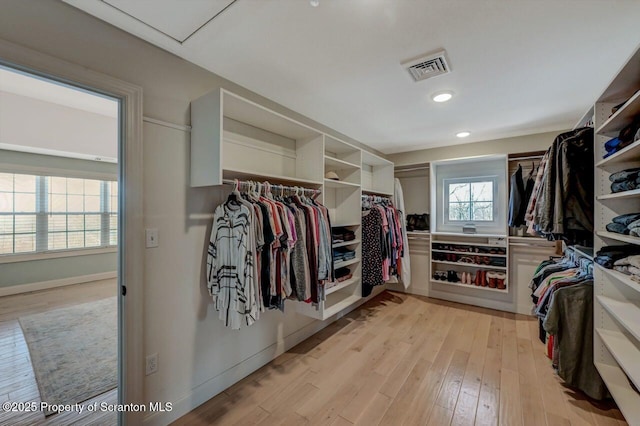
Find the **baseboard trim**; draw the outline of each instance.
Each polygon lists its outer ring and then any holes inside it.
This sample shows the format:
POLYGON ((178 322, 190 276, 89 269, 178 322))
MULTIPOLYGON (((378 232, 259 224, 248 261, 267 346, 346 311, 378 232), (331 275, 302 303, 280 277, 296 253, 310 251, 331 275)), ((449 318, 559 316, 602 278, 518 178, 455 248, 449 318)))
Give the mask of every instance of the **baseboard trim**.
POLYGON ((356 304, 323 321, 315 321, 285 337, 283 342, 276 342, 238 364, 191 390, 189 394, 173 403, 172 412, 158 412, 150 415, 143 420, 144 426, 163 426, 171 423, 193 410, 215 396, 268 363, 295 346, 323 329, 340 318, 346 315, 385 290, 385 285, 374 289, 370 296, 363 298, 356 304))
POLYGON ((0 297, 43 290, 59 287, 95 281, 117 278, 117 272, 113 271, 114 272, 107 272, 60 279, 24 284, 5 287, 0 287, 0 297))

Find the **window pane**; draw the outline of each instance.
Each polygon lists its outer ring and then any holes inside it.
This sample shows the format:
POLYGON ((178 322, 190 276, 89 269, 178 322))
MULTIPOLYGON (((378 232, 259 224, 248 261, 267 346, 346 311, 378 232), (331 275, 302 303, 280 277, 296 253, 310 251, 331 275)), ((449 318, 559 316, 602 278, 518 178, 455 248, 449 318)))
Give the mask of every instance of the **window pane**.
POLYGON ((493 202, 477 202, 473 204, 472 212, 473 214, 473 219, 471 220, 478 221, 493 221, 493 202))
POLYGON ((14 207, 13 202, 13 193, 1 192, 0 193, 0 212, 6 212, 4 213, 13 212, 14 207))
POLYGON ((68 248, 80 248, 84 246, 84 232, 82 231, 80 232, 69 232, 68 235, 68 248))
POLYGON ((493 201, 493 182, 489 181, 483 182, 477 182, 471 183, 471 201, 493 201))
POLYGON ((84 211, 87 212, 100 212, 101 210, 101 198, 98 194, 98 196, 85 196, 85 202, 84 211))
POLYGON ((67 225, 66 223, 67 219, 66 215, 48 215, 48 232, 59 232, 67 230, 67 225))
POLYGON ((68 215, 68 230, 71 231, 80 231, 84 230, 84 215, 68 215))
POLYGON ((110 238, 109 245, 116 245, 118 244, 117 237, 117 230, 111 230, 110 233, 110 238))
POLYGON ((36 197, 35 193, 31 194, 17 193, 13 196, 15 196, 15 200, 14 211, 17 212, 36 212, 36 197))
POLYGON ((0 254, 9 254, 13 253, 13 235, 0 235, 0 254))
POLYGON ((85 246, 88 247, 96 247, 100 246, 100 231, 88 231, 86 232, 85 233, 85 246))
POLYGON ((51 177, 50 180, 50 193, 62 194, 66 194, 66 183, 67 179, 66 178, 58 177, 51 177))
POLYGON ((0 234, 12 234, 13 232, 13 224, 14 216, 12 215, 0 215, 0 234))
POLYGON ((470 203, 458 203, 454 202, 449 204, 449 221, 470 221, 470 203))
POLYGON ((85 184, 84 191, 85 195, 95 195, 100 196, 101 190, 101 181, 97 180, 91 180, 87 179, 86 181, 85 179, 85 184))
POLYGON ((84 179, 67 178, 67 191, 65 191, 69 194, 76 194, 80 195, 84 194, 84 179))
POLYGON ((117 215, 113 214, 109 216, 110 229, 113 230, 117 229, 118 225, 118 219, 117 215))
POLYGON ((110 206, 109 211, 112 212, 117 212, 118 210, 118 198, 116 197, 110 197, 110 206))
POLYGON ((58 250, 67 248, 66 239, 67 236, 66 233, 48 233, 48 250, 58 250))
POLYGON ((470 183, 459 183, 457 184, 449 184, 449 202, 466 202, 470 200, 470 183))
POLYGON ((58 213, 67 211, 66 202, 66 195, 61 195, 51 194, 49 201, 49 211, 51 212, 58 213))
POLYGON ((36 215, 15 215, 15 234, 24 233, 36 233, 36 215))
POLYGON ((68 195, 67 198, 67 203, 68 212, 82 212, 84 211, 83 198, 85 198, 81 195, 68 195))
POLYGON ((9 173, 0 173, 0 191, 14 192, 13 191, 13 174, 9 173))
POLYGON ((35 234, 19 234, 15 236, 15 253, 34 252, 36 247, 35 244, 35 238, 36 240, 35 234))
POLYGON ((15 174, 15 192, 26 192, 35 193, 36 189, 36 176, 30 175, 23 175, 15 174))
POLYGON ((100 230, 101 228, 101 215, 97 214, 99 215, 85 215, 85 230, 100 230))

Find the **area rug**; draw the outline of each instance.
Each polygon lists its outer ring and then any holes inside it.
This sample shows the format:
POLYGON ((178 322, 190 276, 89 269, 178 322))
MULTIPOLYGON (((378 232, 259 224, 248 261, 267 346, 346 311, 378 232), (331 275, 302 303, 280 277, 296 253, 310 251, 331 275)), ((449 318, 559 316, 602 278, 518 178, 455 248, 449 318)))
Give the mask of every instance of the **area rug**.
MULTIPOLYGON (((18 318, 28 346, 42 402, 52 404, 74 404, 82 402, 115 388, 117 384, 117 304, 116 297, 18 318)), ((47 411, 46 415, 55 414, 47 411)))

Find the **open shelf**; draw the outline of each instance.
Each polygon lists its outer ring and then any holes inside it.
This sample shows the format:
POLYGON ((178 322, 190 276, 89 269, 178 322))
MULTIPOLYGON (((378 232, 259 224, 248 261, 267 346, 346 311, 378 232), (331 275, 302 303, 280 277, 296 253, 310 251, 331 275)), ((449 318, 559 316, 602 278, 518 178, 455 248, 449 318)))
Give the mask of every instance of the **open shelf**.
POLYGON ((640 309, 632 303, 619 301, 605 296, 597 296, 598 301, 610 315, 614 318, 636 339, 640 342, 640 309))
POLYGON ((608 330, 597 328, 596 331, 603 341, 605 345, 622 369, 637 388, 640 388, 640 357, 640 350, 633 344, 621 333, 617 331, 608 330))
POLYGON ((616 366, 612 366, 601 362, 595 362, 595 366, 625 418, 631 420, 640 418, 640 395, 630 386, 629 381, 622 369, 616 366))
POLYGON ((431 279, 432 284, 433 283, 447 285, 451 286, 460 287, 466 289, 472 289, 485 291, 489 291, 503 293, 508 293, 508 282, 506 289, 502 290, 495 288, 479 286, 472 285, 459 283, 451 283, 453 282, 435 280, 431 279))
POLYGON ((622 199, 629 198, 633 198, 640 197, 640 189, 631 190, 615 193, 608 194, 602 195, 597 196, 596 199, 601 201, 606 200, 622 199))
POLYGON ((608 269, 596 263, 595 267, 603 273, 626 285, 628 287, 636 291, 640 292, 640 283, 632 280, 630 276, 618 271, 612 269, 608 269))
POLYGON ((408 231, 406 232, 407 236, 423 236, 427 237, 431 236, 430 231, 408 231))
POLYGON ((327 295, 327 298, 324 303, 323 320, 337 313, 362 299, 362 296, 358 295, 349 295, 345 297, 345 294, 338 291, 332 293, 327 295))
POLYGON ((610 137, 615 137, 621 130, 632 122, 635 116, 640 113, 640 91, 637 91, 631 98, 610 117, 597 129, 596 133, 610 137))
MULTIPOLYGON (((507 247, 506 240, 505 238, 505 243, 504 245, 496 245, 485 243, 478 243, 462 241, 453 241, 437 240, 433 240, 434 244, 446 244, 465 245, 469 246, 490 247, 494 247, 505 248, 507 247)), ((432 234, 435 235, 444 235, 442 234, 432 234)), ((505 237, 498 237, 500 238, 504 238, 505 237)))
POLYGON ((507 255, 505 254, 496 254, 484 253, 466 252, 452 251, 436 249, 432 248, 432 252, 445 253, 454 254, 464 256, 466 255, 471 256, 477 256, 498 257, 507 257, 507 255))
POLYGON ((332 223, 332 228, 345 227, 354 227, 358 226, 358 228, 361 224, 358 222, 346 222, 344 223, 332 223))
POLYGON ((352 245, 358 244, 362 241, 359 239, 353 239, 355 240, 341 242, 339 243, 334 243, 332 244, 332 248, 337 248, 352 245))
POLYGON ((327 289, 326 290, 326 294, 328 295, 336 292, 350 286, 358 283, 360 279, 360 277, 355 276, 351 278, 342 282, 340 282, 336 285, 327 289))
POLYGON ((597 231, 596 234, 601 237, 637 245, 640 245, 640 238, 627 235, 621 234, 605 231, 597 231))
POLYGON ((355 258, 346 261, 340 262, 335 262, 334 265, 334 269, 347 266, 360 262, 361 259, 359 258, 355 258))
POLYGON ((332 188, 340 189, 347 188, 355 189, 359 187, 359 184, 355 183, 345 182, 347 181, 341 181, 329 179, 324 179, 324 183, 325 187, 332 188))
POLYGON ((506 271, 508 267, 495 266, 487 265, 483 265, 472 263, 457 262, 445 261, 432 260, 434 259, 431 260, 432 263, 445 264, 460 266, 464 266, 469 267, 485 269, 492 269, 506 271))
POLYGON ((325 155, 324 159, 325 165, 339 169, 351 169, 355 170, 360 169, 360 165, 355 164, 347 161, 332 157, 325 155))
POLYGON ((624 148, 618 152, 600 161, 595 164, 596 167, 604 168, 621 163, 635 161, 640 161, 640 141, 637 141, 624 148))
POLYGON ((322 182, 313 180, 296 178, 292 177, 265 173, 258 173, 254 171, 234 169, 223 169, 223 178, 226 179, 252 180, 257 181, 268 181, 273 184, 280 184, 304 186, 318 186, 322 185, 322 182))

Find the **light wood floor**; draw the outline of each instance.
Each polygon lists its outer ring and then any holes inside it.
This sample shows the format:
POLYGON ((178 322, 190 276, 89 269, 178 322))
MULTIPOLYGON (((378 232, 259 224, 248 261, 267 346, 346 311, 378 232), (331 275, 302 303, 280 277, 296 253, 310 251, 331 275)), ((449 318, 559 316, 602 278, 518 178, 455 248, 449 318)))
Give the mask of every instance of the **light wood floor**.
POLYGON ((624 419, 613 403, 592 403, 581 394, 563 386, 553 371, 537 336, 537 323, 533 318, 414 296, 385 292, 359 309, 310 338, 177 421, 174 425, 377 425, 545 425, 625 425, 624 419))
MULTIPOLYGON (((40 396, 28 350, 18 319, 22 316, 93 301, 114 296, 117 290, 116 279, 88 283, 17 295, 0 297, 0 403, 7 401, 20 402, 40 402, 40 396)), ((13 413, 0 411, 0 425, 69 425, 73 423, 84 425, 109 425, 118 422, 112 413, 97 413, 93 414, 61 413, 46 418, 42 412, 28 413, 13 413)), ((113 390, 86 402, 88 403, 101 402, 117 403, 117 391, 113 390)))

